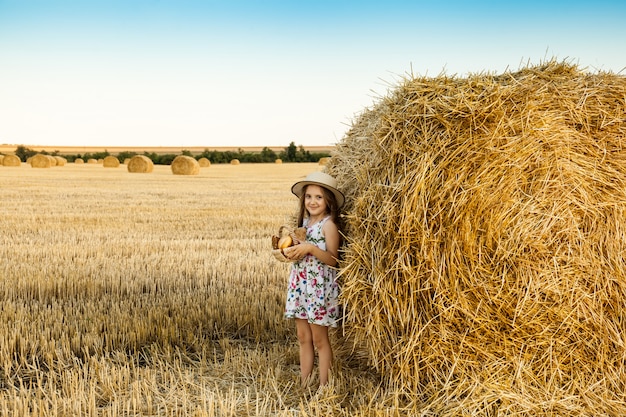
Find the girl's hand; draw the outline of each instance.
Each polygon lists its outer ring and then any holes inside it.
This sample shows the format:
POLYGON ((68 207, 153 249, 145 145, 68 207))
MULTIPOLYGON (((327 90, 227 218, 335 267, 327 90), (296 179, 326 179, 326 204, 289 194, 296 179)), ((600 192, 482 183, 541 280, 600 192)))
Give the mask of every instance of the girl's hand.
POLYGON ((284 249, 283 252, 286 257, 291 260, 300 260, 310 253, 311 244, 304 243, 300 243, 293 246, 284 249))

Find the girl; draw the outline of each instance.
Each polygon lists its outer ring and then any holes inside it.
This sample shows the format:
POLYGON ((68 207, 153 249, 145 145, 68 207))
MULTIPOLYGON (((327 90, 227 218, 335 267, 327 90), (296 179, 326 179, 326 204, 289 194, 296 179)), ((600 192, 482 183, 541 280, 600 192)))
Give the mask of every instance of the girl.
POLYGON ((338 300, 339 288, 336 282, 336 268, 340 243, 339 222, 339 210, 345 201, 344 196, 337 188, 335 179, 329 175, 321 172, 314 172, 292 186, 291 190, 300 200, 300 207, 298 215, 298 226, 306 227, 306 240, 284 250, 285 257, 295 261, 291 268, 285 312, 285 317, 295 319, 300 351, 301 384, 306 387, 313 369, 316 349, 318 353, 319 381, 321 386, 327 384, 333 356, 328 333, 328 327, 336 327, 339 316, 338 300))

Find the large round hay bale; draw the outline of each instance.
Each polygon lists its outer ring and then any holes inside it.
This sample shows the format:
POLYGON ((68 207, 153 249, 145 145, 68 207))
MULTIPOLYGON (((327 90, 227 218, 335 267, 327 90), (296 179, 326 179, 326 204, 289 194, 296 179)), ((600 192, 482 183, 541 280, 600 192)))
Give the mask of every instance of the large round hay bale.
POLYGON ((105 167, 116 168, 120 166, 120 163, 117 157, 111 155, 107 156, 103 159, 103 167, 105 167))
POLYGON ((90 158, 87 160, 87 164, 94 164, 92 165, 98 164, 98 160, 94 158, 90 158))
POLYGON ((74 160, 74 164, 80 164, 80 165, 84 164, 84 160, 81 158, 77 158, 74 160))
POLYGON ((67 163, 67 159, 63 157, 59 156, 54 156, 55 161, 57 166, 65 166, 67 163))
POLYGON ((241 162, 237 159, 232 159, 230 162, 231 165, 239 165, 240 163, 241 162))
POLYGON ((200 170, 200 166, 197 160, 191 156, 183 155, 179 155, 172 161, 171 166, 172 173, 175 175, 195 175, 199 174, 200 170))
POLYGON ((5 155, 2 161, 3 166, 12 167, 17 167, 21 166, 21 161, 19 157, 15 155, 5 155))
POLYGON ((52 162, 50 157, 49 155, 41 154, 36 154, 29 158, 29 162, 32 168, 49 168, 52 166, 52 162))
POLYGON ((481 74, 460 78, 447 76, 408 78, 357 119, 324 170, 335 176, 346 195, 347 244, 341 266, 346 337, 391 386, 418 402, 424 415, 626 415, 626 341, 626 261, 626 77, 608 73, 586 73, 572 65, 552 61, 496 76, 481 74))
POLYGON ((53 167, 57 165, 57 161, 54 156, 50 155, 46 155, 46 157, 50 160, 50 164, 52 168, 53 167))
POLYGON ((210 167, 211 165, 211 163, 209 159, 205 157, 203 157, 198 160, 198 162, 200 167, 210 167))
POLYGON ((283 163, 282 159, 279 158, 275 160, 275 164, 281 164, 283 163))
POLYGON ((130 160, 127 166, 128 172, 135 173, 150 173, 154 170, 154 165, 151 159, 146 156, 142 155, 134 155, 130 160))

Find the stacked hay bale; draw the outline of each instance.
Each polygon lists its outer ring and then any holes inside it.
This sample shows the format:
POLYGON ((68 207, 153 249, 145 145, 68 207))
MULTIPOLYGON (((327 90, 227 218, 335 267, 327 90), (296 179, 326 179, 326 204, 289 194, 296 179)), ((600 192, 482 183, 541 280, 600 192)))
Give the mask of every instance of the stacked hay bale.
POLYGON ((15 155, 5 155, 2 161, 3 166, 12 167, 17 167, 21 166, 21 161, 19 157, 15 155))
POLYGON ((203 157, 198 160, 198 162, 200 167, 210 167, 211 165, 211 163, 209 159, 205 157, 203 157))
MULTIPOLYGON (((49 168, 54 165, 52 165, 52 159, 49 155, 41 154, 34 154, 28 161, 32 168, 49 168)), ((55 161, 55 166, 56 164, 56 159, 55 161)))
POLYGON ((120 166, 120 163, 118 158, 114 156, 111 155, 107 155, 103 160, 103 167, 116 168, 120 166))
POLYGON ((626 415, 626 339, 626 118, 626 78, 609 73, 586 73, 571 64, 552 61, 497 76, 482 74, 461 78, 445 76, 405 80, 371 109, 364 112, 337 147, 325 170, 335 176, 347 195, 345 210, 348 236, 340 276, 343 283, 347 336, 391 386, 418 403, 423 415, 626 415))
POLYGON ((134 155, 130 160, 127 165, 127 170, 131 173, 150 173, 154 170, 154 165, 151 159, 143 155, 134 155))
POLYGON ((198 161, 194 158, 190 156, 184 155, 179 155, 172 161, 171 166, 172 173, 175 175, 195 175, 199 174, 200 170, 200 166, 198 161))

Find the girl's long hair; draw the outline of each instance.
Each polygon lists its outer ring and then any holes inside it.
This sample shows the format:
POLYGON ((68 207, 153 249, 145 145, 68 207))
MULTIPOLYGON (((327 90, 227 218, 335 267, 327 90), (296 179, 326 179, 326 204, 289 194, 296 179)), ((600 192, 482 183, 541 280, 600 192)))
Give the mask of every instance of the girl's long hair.
MULTIPOLYGON (((327 213, 331 215, 331 219, 341 231, 340 218, 340 210, 336 199, 334 194, 326 188, 322 186, 320 186, 323 192, 324 199, 326 203, 326 209, 327 213)), ((301 197, 299 199, 300 205, 299 203, 298 223, 298 227, 302 227, 304 219, 307 214, 305 204, 305 198, 307 186, 303 190, 301 197)))

